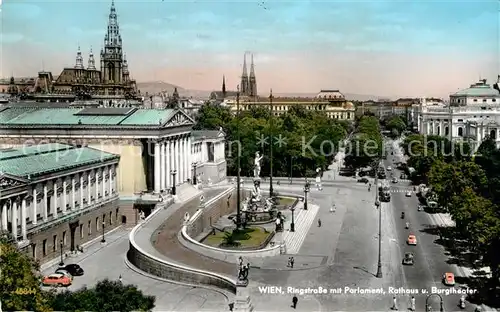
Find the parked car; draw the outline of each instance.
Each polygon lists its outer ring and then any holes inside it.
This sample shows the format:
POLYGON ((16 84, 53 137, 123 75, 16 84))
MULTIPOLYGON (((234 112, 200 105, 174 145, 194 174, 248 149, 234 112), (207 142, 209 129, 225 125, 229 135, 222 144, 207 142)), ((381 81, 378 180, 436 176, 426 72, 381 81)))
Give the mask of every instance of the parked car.
POLYGON ((71 285, 72 283, 72 279, 67 276, 63 274, 55 273, 44 277, 41 283, 45 286, 62 286, 67 287, 71 285))
POLYGON ((453 286, 455 285, 455 281, 454 274, 449 272, 448 272, 443 275, 443 284, 447 286, 453 286))
POLYGON ((405 253, 402 263, 404 265, 414 265, 414 257, 413 253, 412 253, 406 252, 408 253, 405 253))
POLYGON ((363 177, 363 178, 358 179, 357 182, 363 183, 367 184, 369 181, 367 178, 363 177))
POLYGON ((73 276, 81 276, 84 274, 84 270, 77 264, 69 264, 67 265, 58 269, 59 270, 64 270, 68 272, 73 276))
POLYGON ((398 180, 396 178, 392 178, 391 182, 395 184, 396 183, 398 183, 398 180))
POLYGON ((405 195, 407 197, 411 197, 412 196, 412 192, 411 191, 407 191, 405 195))
POLYGON ((54 272, 57 274, 61 274, 66 276, 72 280, 73 280, 73 275, 67 271, 63 269, 58 269, 54 272))

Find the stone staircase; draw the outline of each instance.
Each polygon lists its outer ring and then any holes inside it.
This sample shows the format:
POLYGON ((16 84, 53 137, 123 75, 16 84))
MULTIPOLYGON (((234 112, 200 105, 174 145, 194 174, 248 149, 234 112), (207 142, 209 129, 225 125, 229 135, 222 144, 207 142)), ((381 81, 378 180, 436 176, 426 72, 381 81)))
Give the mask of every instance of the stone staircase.
POLYGON ((201 196, 203 192, 196 187, 190 184, 186 183, 181 185, 176 188, 176 192, 178 200, 178 202, 184 202, 192 198, 197 195, 201 196))

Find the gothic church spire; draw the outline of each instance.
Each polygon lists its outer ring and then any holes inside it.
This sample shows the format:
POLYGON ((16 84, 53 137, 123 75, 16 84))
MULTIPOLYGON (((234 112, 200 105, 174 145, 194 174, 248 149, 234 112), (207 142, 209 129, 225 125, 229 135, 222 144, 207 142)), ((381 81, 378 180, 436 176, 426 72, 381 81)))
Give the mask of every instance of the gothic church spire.
POLYGON ((243 69, 241 79, 241 94, 244 95, 248 95, 249 91, 249 79, 247 70, 246 57, 246 52, 244 55, 243 69))
POLYGON ((226 90, 225 75, 223 75, 222 90, 223 95, 225 98, 226 90))
POLYGON ((112 0, 109 17, 108 24, 107 32, 105 36, 105 46, 120 46, 122 45, 122 41, 121 36, 119 30, 119 28, 114 0, 112 0))
POLYGON ((257 85, 256 81, 254 61, 253 54, 252 53, 251 57, 250 77, 249 78, 249 90, 248 95, 253 97, 257 96, 257 85))

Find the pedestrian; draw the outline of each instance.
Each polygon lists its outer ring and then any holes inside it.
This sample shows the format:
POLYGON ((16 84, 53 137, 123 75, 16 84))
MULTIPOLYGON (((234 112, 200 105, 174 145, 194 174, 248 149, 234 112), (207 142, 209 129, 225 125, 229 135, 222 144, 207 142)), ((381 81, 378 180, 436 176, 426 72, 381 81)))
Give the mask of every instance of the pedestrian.
POLYGON ((120 284, 122 281, 122 276, 120 273, 119 280, 120 284))
POLYGON ((298 302, 298 300, 297 296, 293 295, 295 296, 292 298, 292 306, 295 310, 298 302))
POLYGON ((321 219, 318 219, 318 227, 321 227, 322 223, 321 219))
POLYGON ((290 260, 290 267, 293 268, 294 266, 294 257, 291 257, 290 260))
POLYGON ((280 180, 278 180, 277 183, 278 186, 280 186, 280 180))
POLYGON ((330 213, 331 213, 335 212, 336 208, 335 209, 335 204, 333 204, 330 209, 330 213))
POLYGON ((415 303, 415 297, 413 296, 412 295, 410 305, 410 309, 411 311, 415 311, 416 304, 415 303))
POLYGON ((398 310, 397 305, 397 301, 395 296, 393 296, 393 305, 391 309, 394 310, 398 310))
POLYGON ((291 267, 291 257, 288 258, 287 267, 291 267))

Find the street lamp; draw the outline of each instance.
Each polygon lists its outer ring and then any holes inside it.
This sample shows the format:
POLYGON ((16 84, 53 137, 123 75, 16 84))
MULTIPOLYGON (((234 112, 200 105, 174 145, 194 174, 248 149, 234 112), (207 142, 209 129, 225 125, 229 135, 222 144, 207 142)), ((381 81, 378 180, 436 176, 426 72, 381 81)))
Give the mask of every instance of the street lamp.
POLYGON ((382 278, 383 277, 381 260, 382 244, 381 226, 382 220, 381 221, 382 216, 381 211, 381 204, 379 200, 378 183, 378 170, 379 164, 377 160, 375 163, 375 179, 374 183, 375 185, 375 205, 379 212, 378 236, 378 260, 376 277, 378 278, 382 278))
POLYGON ((237 119, 237 145, 238 149, 237 154, 237 203, 236 226, 237 230, 241 229, 241 200, 240 196, 241 180, 240 154, 241 150, 240 149, 241 144, 240 135, 240 109, 239 105, 240 95, 240 87, 238 84, 237 89, 236 99, 237 119))
POLYGON ((101 243, 105 243, 106 242, 105 237, 105 223, 103 220, 102 225, 102 236, 101 243))
POLYGON ((426 298, 426 312, 431 312, 432 310, 432 309, 429 303, 429 299, 434 296, 438 296, 440 300, 440 312, 444 312, 443 297, 439 294, 433 293, 435 294, 429 294, 426 298))
POLYGON ((177 173, 177 170, 173 169, 175 170, 171 170, 171 174, 173 178, 172 181, 173 181, 172 190, 172 195, 176 196, 176 182, 175 177, 177 173))
POLYGON ((307 195, 310 190, 310 185, 309 181, 306 181, 306 183, 304 187, 304 210, 308 210, 308 199, 307 195))
POLYGON ((291 222, 290 229, 291 232, 295 232, 294 212, 295 208, 294 206, 290 206, 289 209, 291 210, 292 214, 292 218, 291 222))
POLYGON ((60 240, 60 261, 59 266, 64 266, 65 264, 63 260, 63 240, 60 240))
POLYGON ((272 181, 273 177, 273 130, 273 100, 272 89, 270 89, 270 94, 269 98, 270 102, 270 149, 270 188, 269 186, 270 197, 273 197, 273 185, 272 181))
POLYGON ((197 163, 196 161, 192 163, 193 169, 193 185, 197 185, 197 171, 196 173, 198 162, 197 163))
POLYGON ((290 184, 294 183, 293 182, 293 162, 294 156, 290 156, 290 184))

